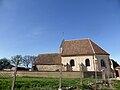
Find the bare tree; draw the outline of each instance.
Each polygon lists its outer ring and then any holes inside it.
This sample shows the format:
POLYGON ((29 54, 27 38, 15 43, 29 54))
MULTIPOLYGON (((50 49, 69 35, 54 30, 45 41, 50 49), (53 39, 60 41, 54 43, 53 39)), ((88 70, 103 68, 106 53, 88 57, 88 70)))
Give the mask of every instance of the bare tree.
POLYGON ((11 61, 12 61, 14 65, 15 63, 15 68, 13 78, 12 83, 11 90, 14 90, 15 83, 16 79, 17 69, 18 64, 20 64, 21 59, 22 61, 22 56, 20 55, 15 55, 17 56, 13 56, 11 61))
POLYGON ((17 56, 12 56, 11 59, 11 63, 15 65, 16 65, 16 61, 17 59, 16 58, 20 59, 19 60, 18 64, 19 66, 22 62, 22 56, 20 55, 15 55, 17 56))
POLYGON ((27 68, 30 66, 28 65, 32 65, 35 59, 35 56, 31 56, 27 55, 23 57, 22 61, 23 65, 27 68))

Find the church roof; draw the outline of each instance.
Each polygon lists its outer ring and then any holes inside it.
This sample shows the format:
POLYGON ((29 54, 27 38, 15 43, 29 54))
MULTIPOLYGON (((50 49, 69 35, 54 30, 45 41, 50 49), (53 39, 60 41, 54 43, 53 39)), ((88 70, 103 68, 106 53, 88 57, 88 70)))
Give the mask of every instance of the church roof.
POLYGON ((38 55, 35 61, 35 64, 37 65, 41 64, 39 65, 60 65, 61 63, 61 55, 57 53, 52 53, 54 54, 42 54, 38 55))
POLYGON ((61 54, 63 56, 73 56, 76 55, 74 56, 81 55, 95 55, 93 54, 100 55, 110 55, 99 46, 95 43, 89 39, 83 39, 81 40, 64 40, 62 43, 61 47, 62 51, 61 54))

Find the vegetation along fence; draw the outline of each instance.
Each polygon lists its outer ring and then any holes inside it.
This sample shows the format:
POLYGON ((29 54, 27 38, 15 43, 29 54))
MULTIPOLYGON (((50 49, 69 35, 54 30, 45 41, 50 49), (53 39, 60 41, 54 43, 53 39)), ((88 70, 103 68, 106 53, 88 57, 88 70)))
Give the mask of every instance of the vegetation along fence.
MULTIPOLYGON (((14 90, 58 90, 60 83, 60 72, 36 72, 22 71, 18 71, 17 74, 15 85, 15 86, 14 90)), ((61 88, 62 87, 63 89, 61 90, 80 90, 81 87, 82 89, 83 90, 87 89, 90 90, 90 89, 87 88, 91 88, 91 86, 92 84, 94 89, 95 87, 94 88, 96 80, 95 78, 94 80, 95 74, 95 72, 81 72, 83 73, 79 72, 62 72, 61 88), (71 89, 64 89, 66 88, 73 88, 71 89), (83 78, 81 80, 81 76, 85 78, 83 78)), ((11 90, 12 83, 12 79, 14 72, 12 71, 0 71, 0 90, 11 90)), ((100 79, 102 76, 101 72, 97 72, 97 82, 99 82, 98 84, 100 84, 103 86, 98 85, 100 86, 97 85, 97 89, 98 88, 101 90, 113 90, 111 89, 110 89, 109 84, 107 87, 103 85, 107 85, 107 83, 106 82, 102 84, 99 81, 102 81, 102 79, 100 79)), ((120 86, 120 81, 112 81, 111 84, 113 89, 115 90, 119 90, 120 86)))

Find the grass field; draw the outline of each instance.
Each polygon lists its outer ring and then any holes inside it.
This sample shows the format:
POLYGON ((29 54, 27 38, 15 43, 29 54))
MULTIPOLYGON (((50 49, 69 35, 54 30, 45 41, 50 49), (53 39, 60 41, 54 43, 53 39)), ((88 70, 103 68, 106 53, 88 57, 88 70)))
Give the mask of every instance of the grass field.
MULTIPOLYGON (((57 90, 59 86, 59 78, 33 78, 25 77, 23 78, 17 78, 16 81, 15 86, 15 90, 57 90)), ((62 87, 72 87, 70 86, 75 87, 80 87, 80 81, 79 77, 78 79, 73 79, 65 78, 67 79, 62 79, 62 87)), ((12 78, 0 78, 0 90, 10 90, 11 88, 12 78)), ((83 79, 83 89, 86 88, 88 83, 93 83, 96 81, 93 79, 83 79)), ((113 90, 120 90, 120 81, 114 81, 114 87, 115 89, 113 90)), ((103 90, 111 90, 106 88, 102 89, 103 90)))

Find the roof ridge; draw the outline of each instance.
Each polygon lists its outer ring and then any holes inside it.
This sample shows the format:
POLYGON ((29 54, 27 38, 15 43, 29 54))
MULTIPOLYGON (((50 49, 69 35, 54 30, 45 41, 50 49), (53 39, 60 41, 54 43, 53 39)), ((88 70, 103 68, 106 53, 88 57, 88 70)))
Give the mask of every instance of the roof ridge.
POLYGON ((110 54, 106 51, 100 46, 96 43, 91 40, 90 39, 91 43, 91 44, 94 50, 95 54, 98 52, 95 52, 94 45, 92 44, 94 44, 98 47, 104 52, 107 54, 110 54))
POLYGON ((45 54, 38 54, 41 55, 46 55, 57 54, 61 54, 59 53, 47 53, 45 54))
POLYGON ((95 56, 95 51, 92 44, 90 39, 88 39, 89 42, 91 47, 94 54, 95 56))
POLYGON ((90 38, 84 38, 80 39, 76 39, 66 40, 63 41, 75 41, 86 40, 90 40, 90 38))

